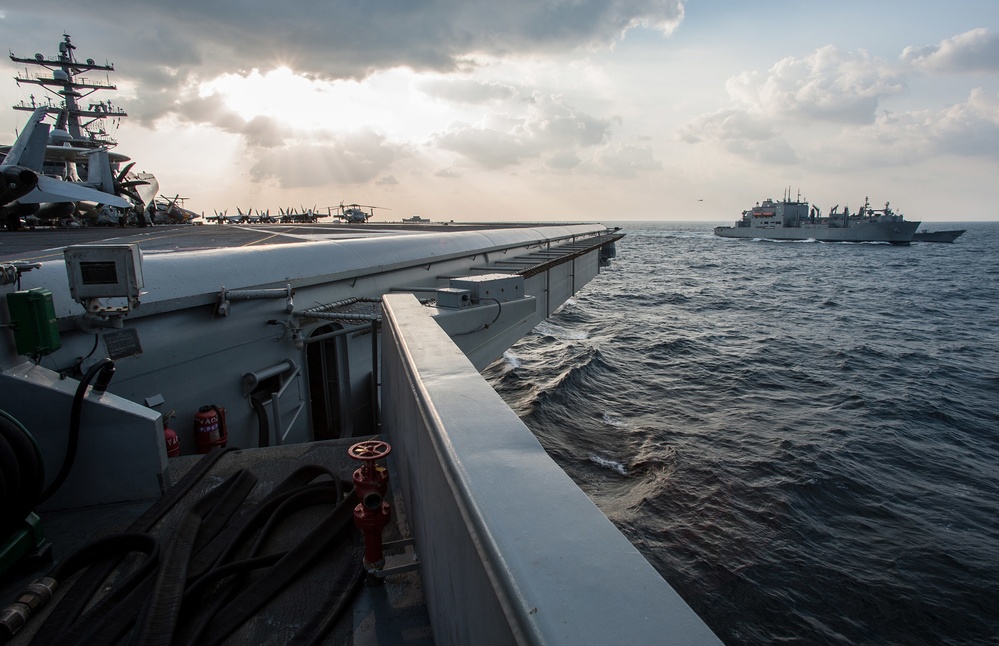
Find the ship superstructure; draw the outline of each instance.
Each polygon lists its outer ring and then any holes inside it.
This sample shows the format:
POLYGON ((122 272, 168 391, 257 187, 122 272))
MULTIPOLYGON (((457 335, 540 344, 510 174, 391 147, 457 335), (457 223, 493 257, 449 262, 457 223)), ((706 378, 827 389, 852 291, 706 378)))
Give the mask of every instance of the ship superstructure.
MULTIPOLYGON (((63 40, 58 43, 58 55, 48 57, 38 52, 31 57, 22 57, 10 52, 10 60, 26 67, 13 76, 18 85, 39 86, 47 96, 39 97, 32 93, 29 99, 13 105, 14 110, 33 113, 41 109, 54 117, 43 162, 37 170, 46 175, 69 181, 91 183, 106 192, 127 197, 137 207, 136 214, 140 213, 143 206, 152 202, 160 186, 152 173, 133 172, 129 156, 110 150, 118 145, 112 134, 129 113, 108 99, 100 98, 99 92, 118 90, 108 76, 116 69, 111 62, 98 63, 92 58, 79 60, 69 34, 63 34, 63 40), (101 73, 105 78, 93 78, 101 73)), ((102 217, 117 222, 118 214, 97 210, 84 215, 71 203, 38 206, 39 200, 33 200, 35 206, 23 206, 12 209, 13 217, 23 217, 28 222, 82 223, 87 220, 102 224, 102 217)), ((11 220, 7 228, 17 228, 21 222, 11 220)), ((136 223, 146 224, 144 217, 136 223)))
POLYGON ((114 65, 109 62, 100 64, 89 58, 84 61, 78 60, 69 34, 64 34, 59 46, 59 54, 54 57, 47 57, 39 53, 30 58, 19 57, 10 52, 10 59, 16 63, 47 69, 51 75, 31 74, 27 70, 14 76, 18 85, 27 84, 39 86, 51 95, 46 101, 37 101, 33 94, 28 102, 23 101, 13 106, 15 110, 31 112, 47 104, 49 113, 57 116, 51 140, 81 148, 115 147, 117 143, 107 130, 109 120, 116 124, 128 114, 109 100, 88 101, 91 96, 100 91, 118 89, 108 81, 96 81, 81 75, 91 72, 114 72, 114 65))

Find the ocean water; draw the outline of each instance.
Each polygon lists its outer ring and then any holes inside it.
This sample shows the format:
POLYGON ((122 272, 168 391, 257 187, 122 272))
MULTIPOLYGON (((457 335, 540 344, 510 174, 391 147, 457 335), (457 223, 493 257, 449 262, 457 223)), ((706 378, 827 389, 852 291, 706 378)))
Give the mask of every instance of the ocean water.
POLYGON ((626 223, 615 264, 485 371, 488 378, 556 460, 726 644, 999 644, 999 222, 935 226, 969 230, 953 244, 915 243, 909 246, 730 240, 714 237, 710 223, 626 223))

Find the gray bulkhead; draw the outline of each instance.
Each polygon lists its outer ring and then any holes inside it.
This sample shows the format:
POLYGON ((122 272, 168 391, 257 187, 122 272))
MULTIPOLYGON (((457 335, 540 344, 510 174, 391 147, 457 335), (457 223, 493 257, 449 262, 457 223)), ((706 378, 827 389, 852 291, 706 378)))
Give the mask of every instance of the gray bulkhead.
MULTIPOLYGON (((303 442, 319 437, 362 435, 375 432, 378 345, 368 320, 333 321, 301 315, 303 310, 356 297, 376 297, 394 290, 415 290, 416 296, 429 297, 453 277, 508 271, 499 261, 551 249, 606 232, 600 225, 573 225, 400 236, 226 249, 147 254, 142 258, 144 286, 139 306, 119 321, 137 339, 116 362, 116 373, 104 397, 118 398, 161 414, 176 413, 168 422, 179 435, 184 453, 195 452, 192 423, 199 406, 215 404, 226 408, 230 446, 257 447, 261 406, 268 420, 268 444, 303 442), (222 290, 282 290, 290 286, 294 293, 292 304, 286 296, 230 301, 224 316, 219 313, 222 290), (264 394, 254 406, 246 376, 255 375, 264 394), (313 343, 307 340, 320 334, 329 338, 313 343)), ((478 368, 484 367, 598 273, 598 249, 588 253, 525 278, 525 297, 512 304, 482 305, 463 314, 436 308, 442 327, 463 333, 453 338, 478 368)), ((90 326, 69 293, 64 262, 56 261, 24 274, 21 289, 44 287, 52 291, 63 346, 34 365, 3 344, 3 379, 15 379, 17 370, 34 373, 33 380, 56 383, 59 374, 107 356, 118 328, 90 326)), ((54 398, 48 411, 30 411, 18 401, 5 406, 10 413, 52 430, 38 439, 48 464, 60 463, 71 397, 54 398)), ((158 446, 150 471, 160 472, 166 463, 161 432, 146 431, 134 438, 135 444, 158 446)), ((152 453, 125 446, 101 447, 98 439, 95 450, 105 451, 105 461, 152 453)), ((86 478, 86 468, 75 469, 64 489, 72 491, 74 478, 86 478)), ((113 500, 115 484, 106 484, 113 500)), ((60 507, 59 495, 49 503, 60 507)))

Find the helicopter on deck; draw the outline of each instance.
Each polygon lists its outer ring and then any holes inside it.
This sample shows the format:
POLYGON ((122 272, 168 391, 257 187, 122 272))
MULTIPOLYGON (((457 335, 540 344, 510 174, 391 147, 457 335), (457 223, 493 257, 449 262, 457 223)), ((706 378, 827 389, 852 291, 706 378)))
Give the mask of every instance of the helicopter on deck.
POLYGON ((177 195, 172 198, 164 195, 150 202, 146 207, 151 222, 155 224, 167 224, 190 223, 202 215, 183 207, 184 203, 188 198, 177 195))
POLYGON ((364 223, 373 216, 373 210, 378 209, 391 210, 384 207, 357 204, 355 203, 346 205, 341 201, 340 206, 328 207, 331 216, 349 223, 364 223), (367 213, 363 209, 368 209, 367 213))

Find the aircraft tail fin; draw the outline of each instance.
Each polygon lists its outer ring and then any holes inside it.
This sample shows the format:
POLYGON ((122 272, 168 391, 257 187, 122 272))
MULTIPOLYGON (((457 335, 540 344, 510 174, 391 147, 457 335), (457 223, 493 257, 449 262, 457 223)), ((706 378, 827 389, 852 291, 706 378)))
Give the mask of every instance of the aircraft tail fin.
POLYGON ((49 131, 49 125, 40 123, 47 113, 47 108, 42 107, 35 110, 30 117, 2 162, 3 166, 14 165, 41 172, 44 161, 49 131))
POLYGON ((115 194, 114 179, 113 173, 110 166, 110 157, 106 148, 98 148, 87 153, 88 159, 88 166, 87 185, 91 186, 106 193, 115 194))

